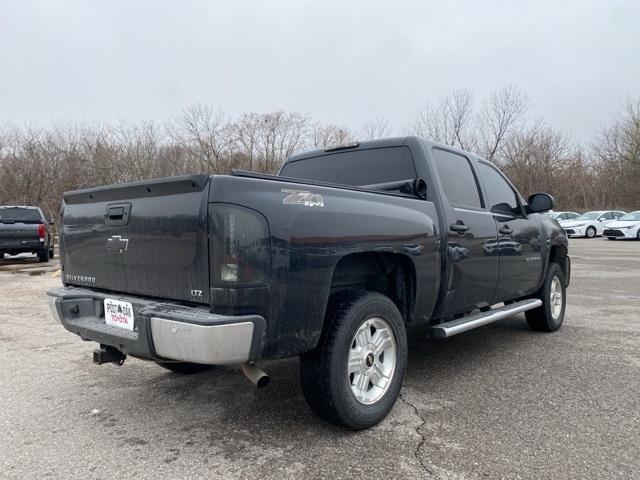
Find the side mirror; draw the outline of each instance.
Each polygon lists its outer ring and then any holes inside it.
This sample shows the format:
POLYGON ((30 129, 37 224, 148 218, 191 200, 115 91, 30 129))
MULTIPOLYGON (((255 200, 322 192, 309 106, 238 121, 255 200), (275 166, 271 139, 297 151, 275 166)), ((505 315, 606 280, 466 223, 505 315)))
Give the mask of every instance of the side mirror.
POLYGON ((51 226, 55 225, 56 222, 54 220, 50 220, 49 223, 50 227, 51 226))
POLYGON ((422 199, 426 199, 427 197, 427 185, 423 178, 416 178, 413 183, 413 188, 414 194, 418 197, 422 199))
POLYGON ((600 222, 602 222, 606 220, 604 217, 602 217, 597 220, 600 222))
POLYGON ((528 204, 529 208, 532 212, 541 213, 553 209, 554 205, 554 200, 552 196, 548 194, 544 193, 536 193, 529 196, 528 200, 528 204))

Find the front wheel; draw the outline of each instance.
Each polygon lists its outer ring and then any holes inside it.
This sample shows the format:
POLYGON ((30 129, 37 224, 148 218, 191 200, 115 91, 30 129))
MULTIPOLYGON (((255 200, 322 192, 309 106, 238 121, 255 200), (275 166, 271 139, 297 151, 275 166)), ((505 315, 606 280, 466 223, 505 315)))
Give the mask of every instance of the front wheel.
POLYGON ((378 293, 346 292, 332 297, 327 312, 325 328, 317 348, 301 357, 301 383, 304 396, 316 413, 326 420, 353 430, 360 430, 372 427, 384 419, 394 405, 401 388, 407 361, 407 343, 404 321, 395 304, 387 297, 378 293))
POLYGON ((544 283, 537 297, 542 300, 542 306, 536 309, 530 310, 525 313, 527 322, 530 328, 535 331, 541 331, 550 332, 558 330, 562 325, 564 317, 566 305, 566 297, 565 276, 563 271, 557 263, 551 262, 544 283))
POLYGON ((591 226, 590 226, 586 229, 585 236, 587 238, 593 238, 596 236, 597 232, 595 227, 591 226))

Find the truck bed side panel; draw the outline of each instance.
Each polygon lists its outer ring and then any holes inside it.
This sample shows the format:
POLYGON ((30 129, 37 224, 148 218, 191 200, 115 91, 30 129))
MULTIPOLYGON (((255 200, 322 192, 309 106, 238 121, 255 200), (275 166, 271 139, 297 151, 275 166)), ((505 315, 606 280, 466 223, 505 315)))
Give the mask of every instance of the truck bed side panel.
POLYGON ((349 254, 365 252, 388 252, 407 257, 415 267, 417 295, 413 318, 431 315, 438 291, 439 259, 436 237, 435 209, 432 203, 419 199, 321 186, 289 183, 274 180, 224 176, 214 178, 209 201, 234 203, 260 211, 268 219, 272 245, 272 275, 269 286, 271 303, 270 312, 267 318, 267 334, 264 355, 268 357, 284 356, 303 352, 317 345, 322 328, 333 272, 339 260, 349 254), (313 206, 290 202, 292 192, 305 192, 322 197, 322 204, 313 206))

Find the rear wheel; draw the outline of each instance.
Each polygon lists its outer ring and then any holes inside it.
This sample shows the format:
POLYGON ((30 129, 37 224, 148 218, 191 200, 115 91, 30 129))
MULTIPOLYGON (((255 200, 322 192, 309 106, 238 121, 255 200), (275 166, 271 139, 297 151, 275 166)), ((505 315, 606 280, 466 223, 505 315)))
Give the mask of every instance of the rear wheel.
POLYGON ((541 331, 550 332, 558 330, 561 326, 563 321, 566 305, 566 295, 565 278, 564 273, 557 263, 551 262, 544 283, 537 297, 542 300, 542 306, 533 310, 530 310, 525 313, 527 322, 530 328, 535 331, 541 331))
POLYGON ((587 238, 593 238, 595 237, 597 232, 595 228, 596 227, 590 226, 586 229, 585 236, 587 238))
POLYGON ((38 256, 39 262, 48 262, 50 258, 50 253, 48 249, 38 253, 38 256))
POLYGON ((0 259, 4 259, 5 255, 4 253, 0 252, 0 259))
POLYGON ((316 413, 326 420, 354 430, 360 430, 372 427, 384 419, 394 405, 402 385, 407 359, 407 343, 404 322, 395 304, 387 297, 378 293, 346 292, 332 298, 327 311, 326 328, 316 349, 301 356, 301 383, 304 396, 316 413))
POLYGON ((194 374, 206 371, 211 369, 215 366, 211 365, 183 362, 154 362, 159 366, 175 373, 182 374, 194 374))
POLYGON ((55 253, 53 248, 49 250, 49 258, 52 259, 54 258, 55 253))
POLYGON ((639 228, 636 235, 636 240, 640 241, 640 228, 639 228))

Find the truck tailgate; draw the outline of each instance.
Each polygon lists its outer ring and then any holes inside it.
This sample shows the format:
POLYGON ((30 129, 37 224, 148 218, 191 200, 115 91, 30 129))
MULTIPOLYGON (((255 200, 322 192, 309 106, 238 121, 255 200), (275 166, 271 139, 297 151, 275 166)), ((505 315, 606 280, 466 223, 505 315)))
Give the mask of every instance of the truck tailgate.
POLYGON ((4 223, 0 220, 0 242, 5 241, 7 242, 11 241, 34 240, 39 240, 39 225, 36 223, 24 223, 20 222, 4 223))
POLYGON ((61 257, 65 284, 88 286, 111 291, 181 301, 209 304, 209 281, 207 211, 210 177, 205 174, 177 177, 69 192, 65 194, 62 227, 61 257))

